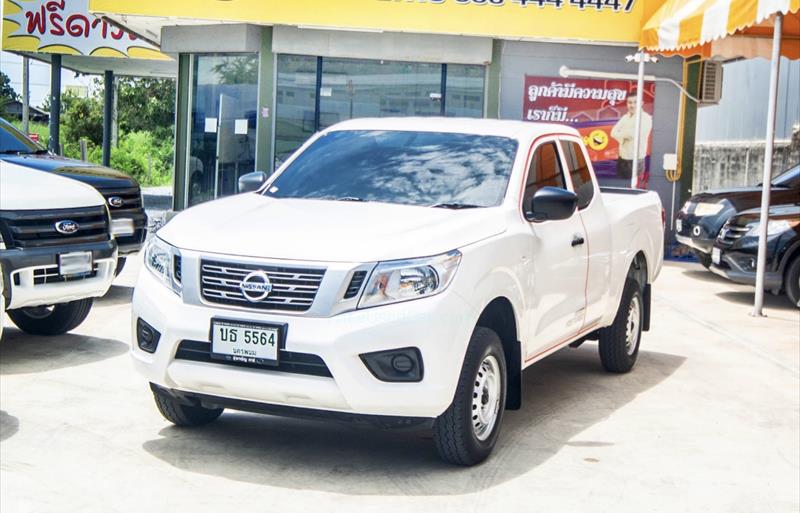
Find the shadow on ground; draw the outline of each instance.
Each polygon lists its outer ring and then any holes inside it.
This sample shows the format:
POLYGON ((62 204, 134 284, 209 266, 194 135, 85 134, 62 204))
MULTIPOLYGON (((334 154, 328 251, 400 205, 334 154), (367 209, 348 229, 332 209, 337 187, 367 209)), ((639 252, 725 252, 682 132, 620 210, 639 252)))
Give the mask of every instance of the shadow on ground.
POLYGON ((133 287, 120 285, 112 285, 104 296, 95 299, 93 304, 100 306, 114 306, 122 304, 131 304, 134 289, 133 287))
POLYGON ((14 328, 7 328, 3 332, 2 344, 0 342, 0 375, 35 373, 76 366, 100 361, 120 355, 128 350, 128 345, 117 340, 100 338, 74 334, 68 334, 51 337, 33 336, 14 328))
POLYGON ((601 370, 595 344, 588 344, 576 350, 565 350, 529 368, 524 377, 524 404, 522 410, 507 412, 499 442, 491 459, 477 469, 465 469, 444 464, 438 458, 429 432, 382 431, 337 424, 228 412, 212 425, 192 430, 168 427, 159 432, 160 438, 145 442, 143 449, 167 463, 185 471, 219 476, 238 481, 281 487, 356 495, 461 495, 487 489, 519 476, 545 462, 565 445, 594 448, 600 456, 603 448, 614 443, 601 440, 571 441, 576 436, 613 413, 672 374, 685 361, 684 357, 652 352, 641 352, 635 371, 626 375, 610 375, 601 370))
POLYGON ((19 428, 19 421, 16 417, 9 414, 6 411, 0 410, 0 442, 4 441, 16 434, 19 428))
POLYGON ((697 264, 697 269, 690 269, 683 270, 683 274, 688 277, 694 279, 701 281, 717 283, 734 283, 704 268, 699 264, 697 264))
MULTIPOLYGON (((777 296, 765 291, 764 298, 764 308, 771 309, 790 312, 797 311, 797 306, 793 305, 785 294, 777 296)), ((726 301, 737 304, 752 306, 754 301, 754 291, 726 291, 717 293, 717 296, 726 301)))

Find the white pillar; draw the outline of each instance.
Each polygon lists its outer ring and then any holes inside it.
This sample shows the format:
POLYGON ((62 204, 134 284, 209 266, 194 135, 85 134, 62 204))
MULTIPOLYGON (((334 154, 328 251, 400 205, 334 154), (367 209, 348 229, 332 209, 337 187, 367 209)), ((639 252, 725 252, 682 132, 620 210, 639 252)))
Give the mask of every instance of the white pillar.
POLYGON ((776 110, 778 87, 778 80, 780 69, 780 53, 782 25, 782 13, 776 13, 775 18, 771 62, 766 134, 765 153, 762 183, 762 195, 760 215, 758 250, 756 273, 756 277, 754 307, 751 316, 763 316, 764 284, 764 277, 766 265, 767 235, 772 174, 772 160, 774 149, 774 145, 776 110))
POLYGON ((633 146, 634 144, 633 154, 631 184, 631 188, 635 188, 638 182, 639 170, 641 127, 641 113, 643 105, 644 71, 646 56, 646 52, 639 52, 636 54, 638 63, 637 89, 635 119, 634 122, 635 126, 633 146))

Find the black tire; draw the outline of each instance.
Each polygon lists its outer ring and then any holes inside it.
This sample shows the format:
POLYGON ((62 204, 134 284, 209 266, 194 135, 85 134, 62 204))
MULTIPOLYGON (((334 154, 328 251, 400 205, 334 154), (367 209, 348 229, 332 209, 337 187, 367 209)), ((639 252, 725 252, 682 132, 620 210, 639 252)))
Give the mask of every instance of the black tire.
POLYGON ((473 333, 467 350, 453 401, 446 411, 436 419, 433 429, 434 438, 439 455, 443 460, 457 465, 472 466, 484 461, 492 452, 499 433, 505 407, 507 374, 504 353, 500 339, 496 333, 488 328, 478 327, 473 333), (492 374, 495 378, 492 389, 496 392, 499 385, 499 399, 494 408, 489 402, 491 395, 486 389, 479 395, 477 391, 478 380, 486 378, 478 372, 486 369, 483 364, 492 357, 497 366, 492 374), (489 410, 495 410, 496 414, 493 424, 484 424, 485 432, 479 437, 472 422, 480 423, 473 404, 473 399, 487 405, 489 410))
POLYGON ((700 264, 707 269, 711 267, 712 261, 711 255, 697 250, 693 250, 693 253, 697 258, 700 264))
POLYGON ((195 427, 205 425, 214 421, 222 414, 223 408, 212 409, 206 408, 199 405, 190 405, 184 404, 166 394, 153 390, 153 394, 155 402, 159 411, 165 419, 177 426, 186 427, 195 427))
POLYGON ((637 358, 641 339, 644 310, 643 296, 639 284, 631 278, 627 278, 625 284, 619 308, 612 325, 606 328, 601 329, 599 333, 599 353, 602 364, 606 371, 616 373, 628 373, 633 367, 637 358), (629 340, 629 324, 635 323, 632 327, 631 340, 629 340), (636 303, 636 312, 632 311, 636 303))
POLYGON ((800 257, 795 257, 793 261, 788 264, 784 279, 784 286, 787 296, 793 304, 800 307, 800 257))
POLYGON ((87 317, 92 307, 93 299, 87 298, 79 300, 50 306, 30 307, 11 310, 7 312, 12 321, 23 331, 29 334, 49 336, 60 335, 72 330, 81 324, 87 317))
POLYGON ((125 266, 126 262, 126 257, 119 257, 117 261, 116 267, 114 272, 114 276, 117 277, 120 275, 125 266))

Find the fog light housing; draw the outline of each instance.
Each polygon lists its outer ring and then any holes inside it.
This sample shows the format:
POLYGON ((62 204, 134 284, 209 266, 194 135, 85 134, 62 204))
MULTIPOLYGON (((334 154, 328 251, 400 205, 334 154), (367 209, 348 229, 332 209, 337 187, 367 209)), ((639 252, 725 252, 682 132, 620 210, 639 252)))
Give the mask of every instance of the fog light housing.
POLYGON ((360 357, 368 369, 378 380, 386 382, 418 382, 422 380, 424 371, 422 357, 418 348, 414 347, 401 348, 361 354, 360 357))
POLYGON ((137 346, 142 350, 149 353, 153 353, 156 351, 161 335, 157 330, 140 318, 138 317, 136 327, 137 346))

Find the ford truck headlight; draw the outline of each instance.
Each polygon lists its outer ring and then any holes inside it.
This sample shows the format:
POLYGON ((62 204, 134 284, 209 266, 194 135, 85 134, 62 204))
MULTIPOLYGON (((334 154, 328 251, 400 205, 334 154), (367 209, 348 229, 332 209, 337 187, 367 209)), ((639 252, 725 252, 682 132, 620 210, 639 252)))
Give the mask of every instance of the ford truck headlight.
POLYGON ((148 244, 145 250, 144 258, 147 269, 166 286, 170 288, 179 295, 181 290, 180 275, 176 276, 175 270, 180 268, 178 263, 181 257, 180 254, 176 248, 168 244, 155 235, 148 244))
MULTIPOLYGON (((767 226, 767 236, 770 237, 780 234, 791 229, 800 224, 800 222, 792 220, 769 220, 767 226)), ((754 222, 748 224, 749 231, 747 232, 747 236, 758 237, 759 235, 760 222, 754 222)))
POLYGON ((459 251, 454 250, 440 255, 415 259, 380 262, 373 271, 361 297, 358 307, 364 308, 412 300, 437 294, 445 290, 452 280, 462 256, 459 251))
POLYGON ((726 206, 722 203, 714 203, 700 202, 695 206, 694 215, 700 217, 715 215, 722 211, 726 206))

